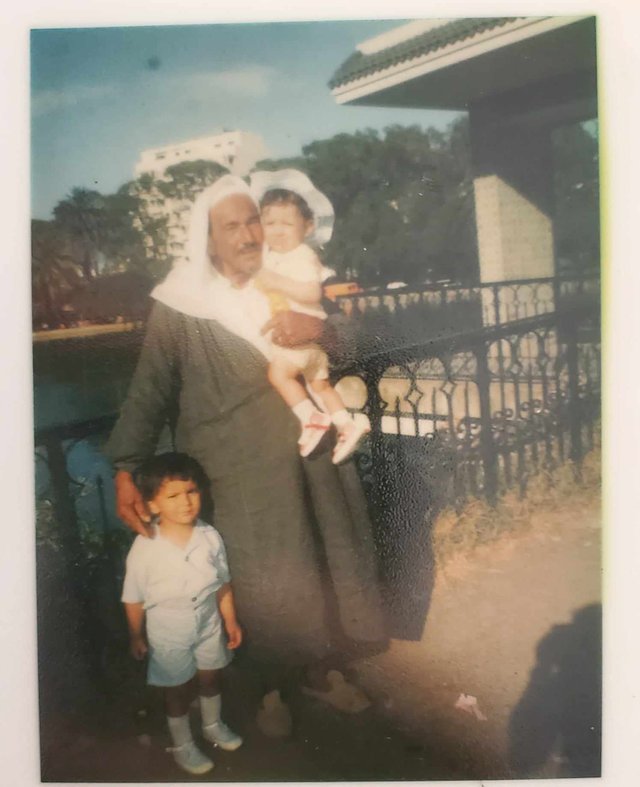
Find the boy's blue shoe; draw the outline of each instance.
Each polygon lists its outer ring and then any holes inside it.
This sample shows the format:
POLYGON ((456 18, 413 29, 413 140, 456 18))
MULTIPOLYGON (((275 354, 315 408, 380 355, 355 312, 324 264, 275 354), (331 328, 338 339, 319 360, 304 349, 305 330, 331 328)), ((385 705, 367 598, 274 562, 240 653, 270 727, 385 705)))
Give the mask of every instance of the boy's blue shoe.
POLYGON ((233 751, 239 748, 243 744, 243 739, 231 730, 222 720, 209 725, 203 726, 202 730, 204 739, 226 751, 233 751))
POLYGON ((177 765, 182 769, 187 772, 194 775, 201 775, 208 772, 213 769, 214 763, 199 750, 193 741, 191 741, 176 747, 169 747, 166 751, 171 752, 177 765))

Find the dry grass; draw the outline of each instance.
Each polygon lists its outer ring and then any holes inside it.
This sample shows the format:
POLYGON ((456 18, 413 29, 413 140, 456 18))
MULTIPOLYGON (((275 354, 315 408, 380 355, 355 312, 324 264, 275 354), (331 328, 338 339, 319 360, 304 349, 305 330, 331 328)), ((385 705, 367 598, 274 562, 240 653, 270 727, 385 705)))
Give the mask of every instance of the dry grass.
POLYGON ((534 527, 546 527, 546 523, 555 522, 566 512, 567 522, 576 521, 582 511, 592 511, 600 506, 601 480, 601 459, 599 450, 594 450, 585 457, 579 477, 571 463, 566 463, 552 472, 541 472, 529 480, 525 497, 521 498, 517 491, 511 489, 501 497, 496 507, 492 507, 484 500, 474 499, 467 502, 460 512, 450 508, 441 513, 435 523, 433 533, 433 545, 436 562, 439 569, 445 569, 454 557, 468 556, 480 546, 494 542, 508 534, 523 533, 534 527))

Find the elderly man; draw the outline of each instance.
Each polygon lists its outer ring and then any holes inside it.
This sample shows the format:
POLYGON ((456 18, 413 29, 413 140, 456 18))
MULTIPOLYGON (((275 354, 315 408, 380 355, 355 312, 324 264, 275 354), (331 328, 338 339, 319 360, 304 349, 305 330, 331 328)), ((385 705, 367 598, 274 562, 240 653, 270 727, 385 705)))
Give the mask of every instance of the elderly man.
MULTIPOLYGON (((267 379, 268 348, 263 329, 269 318, 267 299, 249 282, 261 265, 262 231, 257 208, 244 181, 226 175, 199 196, 192 213, 188 262, 174 269, 152 295, 155 299, 138 365, 118 422, 106 448, 117 469, 115 480, 119 515, 134 530, 144 533, 147 516, 130 472, 155 450, 159 432, 168 419, 174 424, 176 449, 192 455, 202 464, 211 482, 215 525, 226 542, 239 617, 246 631, 248 652, 262 664, 309 666, 323 661, 348 648, 385 641, 371 531, 363 495, 353 463, 335 468, 327 451, 303 461, 297 452, 298 423, 267 379)), ((274 341, 291 345, 318 339, 324 326, 320 319, 287 312, 272 324, 274 341)))

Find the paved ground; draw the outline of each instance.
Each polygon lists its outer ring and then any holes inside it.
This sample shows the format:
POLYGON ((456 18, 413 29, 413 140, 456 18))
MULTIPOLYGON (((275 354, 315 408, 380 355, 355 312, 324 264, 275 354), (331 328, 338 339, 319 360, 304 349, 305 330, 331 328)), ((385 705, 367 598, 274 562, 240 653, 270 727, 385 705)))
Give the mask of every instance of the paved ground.
MULTIPOLYGON (((263 737, 252 722, 257 700, 236 672, 229 676, 229 719, 247 740, 242 749, 234 753, 216 752, 216 768, 205 781, 280 781, 485 779, 506 777, 597 775, 600 721, 599 673, 600 531, 599 511, 595 497, 568 501, 549 514, 534 517, 527 530, 478 549, 471 557, 454 559, 436 579, 427 626, 421 642, 393 642, 388 652, 358 665, 358 679, 375 700, 373 707, 357 716, 343 716, 310 698, 299 697, 294 704, 296 724, 293 739, 278 743, 263 737), (485 719, 453 707, 461 694, 472 695, 485 719)), ((47 722, 43 737, 43 781, 194 782, 177 770, 163 749, 166 744, 160 709, 152 706, 146 719, 135 719, 131 709, 141 704, 126 694, 117 699, 104 697, 76 715, 59 712, 47 722)))

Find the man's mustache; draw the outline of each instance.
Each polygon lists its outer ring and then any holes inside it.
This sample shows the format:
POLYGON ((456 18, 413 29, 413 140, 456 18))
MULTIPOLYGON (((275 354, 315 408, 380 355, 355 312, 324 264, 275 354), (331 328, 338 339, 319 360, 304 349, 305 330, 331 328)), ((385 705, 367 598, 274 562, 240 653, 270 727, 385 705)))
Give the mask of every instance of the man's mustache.
POLYGON ((239 247, 239 252, 242 253, 260 250, 262 246, 256 242, 249 242, 251 243, 246 243, 239 247))

